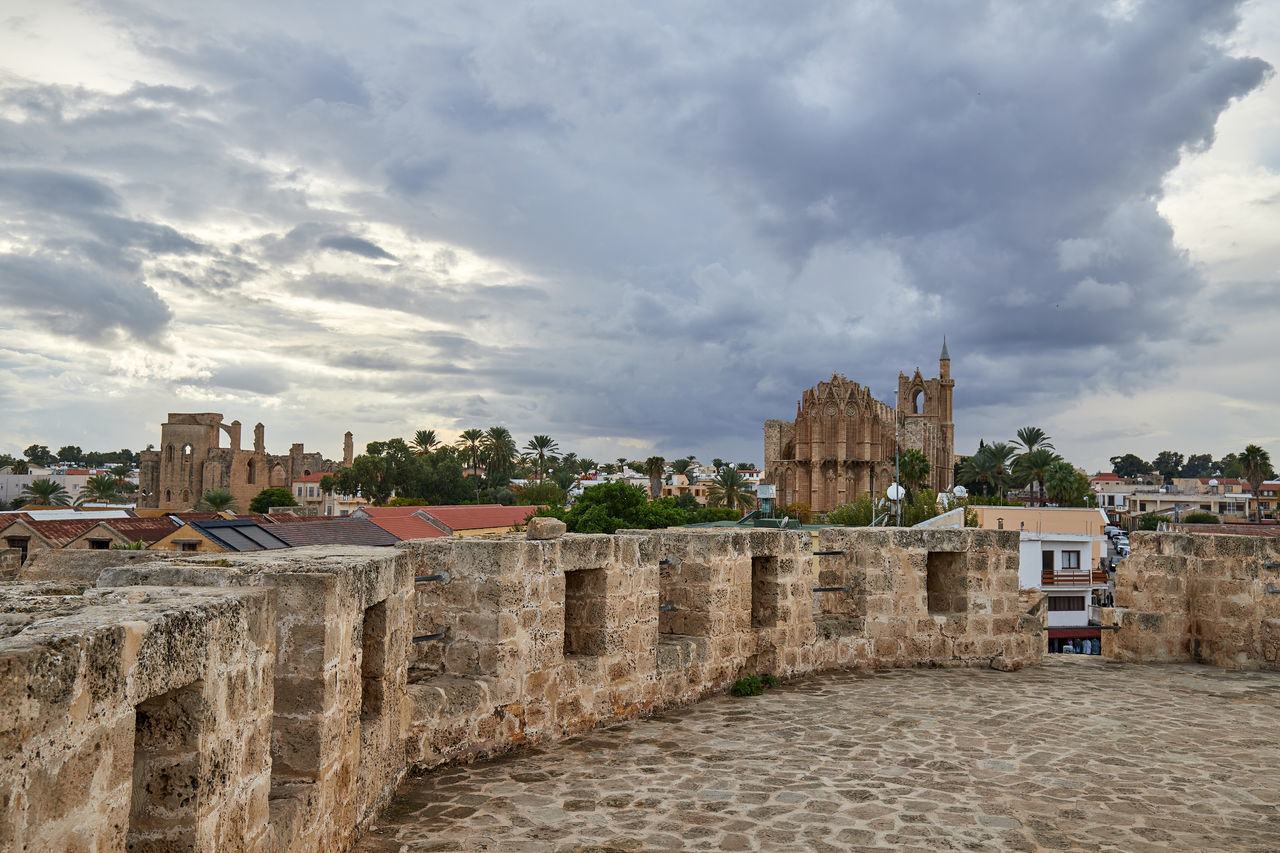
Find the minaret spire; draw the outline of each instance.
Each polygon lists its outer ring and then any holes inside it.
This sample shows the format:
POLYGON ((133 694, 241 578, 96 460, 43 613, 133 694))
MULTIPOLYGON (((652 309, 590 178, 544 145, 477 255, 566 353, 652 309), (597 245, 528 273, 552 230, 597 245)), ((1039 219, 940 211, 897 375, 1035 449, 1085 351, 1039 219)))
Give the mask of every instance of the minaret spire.
POLYGON ((950 357, 946 343, 946 338, 944 334, 944 339, 940 356, 940 361, 949 361, 950 357))

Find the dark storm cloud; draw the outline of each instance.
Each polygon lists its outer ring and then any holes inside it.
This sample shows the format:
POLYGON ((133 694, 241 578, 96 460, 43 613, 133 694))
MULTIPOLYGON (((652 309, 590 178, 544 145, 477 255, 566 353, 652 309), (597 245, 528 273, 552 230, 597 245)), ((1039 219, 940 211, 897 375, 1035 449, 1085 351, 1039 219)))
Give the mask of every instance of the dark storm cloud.
POLYGON ((193 300, 173 307, 192 326, 244 315, 270 348, 368 376, 370 387, 462 421, 534 412, 523 431, 634 437, 695 448, 722 439, 756 447, 764 417, 790 417, 801 390, 839 370, 891 404, 898 370, 934 372, 942 334, 949 334, 959 407, 1029 405, 1154 375, 1196 355, 1165 350, 1175 340, 1189 352, 1221 335, 1229 316, 1206 303, 1204 282, 1156 208, 1164 178, 1186 152, 1205 148, 1226 105, 1260 86, 1270 68, 1227 52, 1240 3, 1177 1, 1128 4, 742 4, 661 2, 640 9, 555 1, 532 6, 316 7, 314 37, 267 3, 173 12, 132 3, 118 23, 150 61, 171 64, 182 86, 157 74, 114 96, 73 87, 0 86, 0 153, 23 168, 0 170, 0 205, 36 253, 76 258, 80 275, 125 282, 144 272, 193 300), (316 301, 399 311, 420 322, 339 336, 295 304, 316 301), (505 270, 500 280, 471 281, 465 257, 505 270), (282 298, 235 311, 236 299, 269 292, 282 298), (356 257, 371 261, 358 277, 339 275, 356 257), (235 249, 208 235, 231 223, 235 249))
POLYGON ((142 341, 157 342, 171 320, 172 312, 153 289, 137 281, 118 279, 103 275, 98 270, 51 258, 0 255, 0 292, 4 297, 4 303, 49 331, 72 336, 92 343, 111 343, 119 332, 142 341))
POLYGON ((321 247, 354 254, 372 259, 396 260, 395 256, 373 243, 364 239, 348 235, 338 235, 322 238, 317 244, 321 247))

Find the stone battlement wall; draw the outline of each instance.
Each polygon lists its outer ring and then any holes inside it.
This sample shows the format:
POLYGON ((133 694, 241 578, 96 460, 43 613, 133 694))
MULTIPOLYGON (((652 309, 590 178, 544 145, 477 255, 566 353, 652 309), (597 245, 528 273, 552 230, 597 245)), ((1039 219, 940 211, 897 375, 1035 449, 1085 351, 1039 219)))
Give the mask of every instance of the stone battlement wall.
POLYGON ((1268 590, 1280 590, 1280 541, 1264 537, 1212 534, 1134 533, 1132 555, 1120 563, 1116 572, 1115 607, 1102 609, 1102 625, 1119 629, 1102 631, 1103 654, 1114 659, 1135 662, 1198 662, 1231 669, 1280 669, 1280 595, 1268 590))
MULTIPOLYGON (((0 713, 55 727, 88 776, 74 798, 39 787, 60 774, 60 760, 27 746, 25 770, 4 776, 29 790, 25 823, 0 825, 0 848, 30 837, 38 825, 80 826, 89 814, 114 815, 98 849, 124 850, 125 827, 170 819, 169 806, 145 797, 149 766, 179 752, 193 774, 228 774, 209 790, 237 793, 198 800, 198 818, 182 825, 194 850, 346 850, 389 798, 405 772, 482 756, 697 700, 749 672, 794 676, 838 667, 987 666, 1010 670, 1041 660, 1043 613, 1027 614, 1017 588, 1018 534, 1010 531, 824 530, 815 542, 809 533, 770 530, 676 529, 556 537, 424 540, 389 549, 335 546, 249 554, 190 556, 104 569, 94 590, 9 587, 14 614, 33 608, 62 625, 46 629, 84 648, 73 679, 95 679, 99 625, 128 636, 127 613, 84 608, 75 617, 49 615, 95 600, 164 602, 168 628, 147 629, 176 662, 162 679, 124 652, 106 654, 114 687, 89 716, 64 710, 82 705, 26 705, 26 680, 4 695, 0 713), (170 719, 198 749, 180 749, 143 734, 152 718, 170 719), (91 753, 102 719, 119 729, 118 752, 91 753), (203 613, 223 601, 242 616, 214 625, 203 613), (232 760, 215 748, 233 730, 241 734, 232 760), (126 787, 120 767, 126 753, 134 782, 126 787), (145 704, 177 689, 162 708, 145 704)), ((14 615, 15 634, 0 647, 0 667, 19 672, 39 621, 14 615)))

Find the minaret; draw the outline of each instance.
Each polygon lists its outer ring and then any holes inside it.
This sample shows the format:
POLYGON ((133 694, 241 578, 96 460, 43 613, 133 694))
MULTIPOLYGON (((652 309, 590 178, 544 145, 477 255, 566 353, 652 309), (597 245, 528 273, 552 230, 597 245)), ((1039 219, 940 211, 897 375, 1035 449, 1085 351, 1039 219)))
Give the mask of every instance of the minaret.
POLYGON ((950 358, 944 335, 944 339, 939 362, 939 404, 937 409, 943 441, 943 457, 941 461, 945 466, 945 474, 939 481, 940 488, 945 489, 952 485, 952 476, 951 469, 954 457, 953 389, 955 384, 950 371, 950 358))

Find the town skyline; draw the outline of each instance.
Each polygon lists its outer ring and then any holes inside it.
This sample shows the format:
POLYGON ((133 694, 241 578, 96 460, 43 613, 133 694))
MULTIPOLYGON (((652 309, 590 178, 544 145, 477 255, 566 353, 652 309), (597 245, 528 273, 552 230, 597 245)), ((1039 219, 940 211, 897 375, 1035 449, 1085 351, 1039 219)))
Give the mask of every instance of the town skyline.
POLYGON ((944 334, 954 357, 956 452, 1038 423, 1086 470, 1107 470, 1113 454, 1225 453, 1280 443, 1280 402, 1267 355, 1280 314, 1280 101, 1273 67, 1280 62, 1280 10, 1265 4, 1113 4, 964 14, 814 6, 779 14, 730 6, 602 12, 566 2, 513 14, 481 7, 441 8, 418 20, 395 9, 317 10, 303 22, 279 9, 229 3, 201 10, 19 2, 0 28, 0 123, 7 157, 0 178, 0 452, 18 456, 29 443, 142 449, 170 411, 222 411, 336 456, 346 429, 362 444, 430 426, 448 441, 465 428, 501 423, 518 435, 545 433, 595 459, 675 454, 762 461, 764 420, 791 418, 802 390, 840 372, 892 407, 897 372, 932 371, 944 334))

